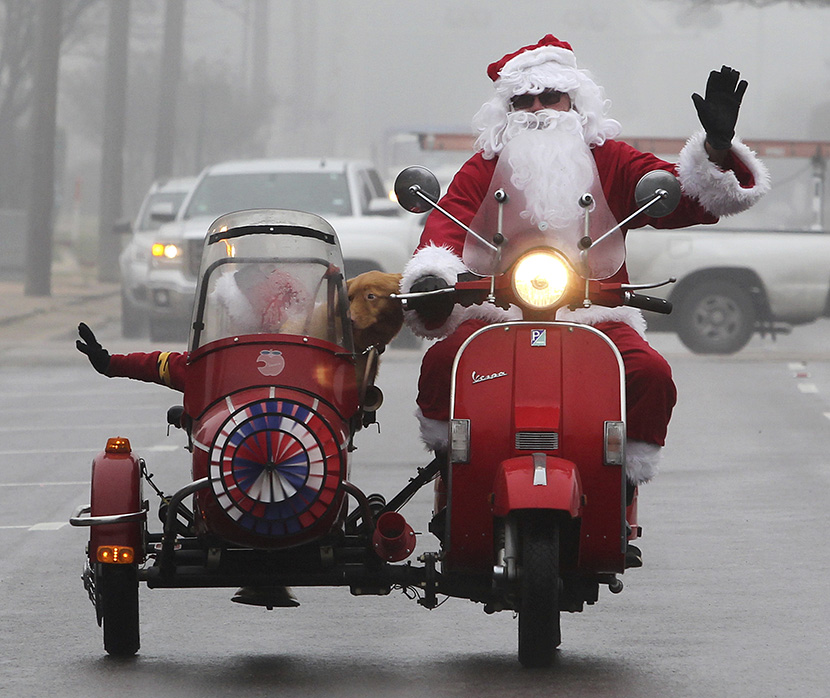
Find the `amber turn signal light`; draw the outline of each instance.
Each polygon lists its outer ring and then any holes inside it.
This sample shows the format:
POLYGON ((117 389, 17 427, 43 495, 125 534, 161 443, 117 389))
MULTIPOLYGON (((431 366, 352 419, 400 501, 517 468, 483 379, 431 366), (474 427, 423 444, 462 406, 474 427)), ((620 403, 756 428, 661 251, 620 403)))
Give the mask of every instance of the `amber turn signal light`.
POLYGON ((97 560, 102 563, 119 564, 129 564, 133 563, 135 558, 134 549, 128 546, 99 546, 97 549, 97 560))

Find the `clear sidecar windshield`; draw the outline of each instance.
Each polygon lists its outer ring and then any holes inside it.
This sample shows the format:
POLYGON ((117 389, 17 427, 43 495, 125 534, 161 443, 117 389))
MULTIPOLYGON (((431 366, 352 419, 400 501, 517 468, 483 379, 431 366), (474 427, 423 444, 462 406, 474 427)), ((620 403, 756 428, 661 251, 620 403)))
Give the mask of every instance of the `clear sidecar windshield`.
POLYGON ((471 229, 490 242, 500 229, 506 241, 496 250, 489 247, 468 232, 463 253, 464 262, 474 272, 484 275, 504 273, 524 252, 537 247, 553 247, 565 255, 576 272, 585 278, 602 279, 610 277, 620 269, 625 259, 625 247, 623 233, 618 229, 594 247, 582 252, 578 243, 586 235, 595 241, 617 225, 604 197, 595 166, 593 181, 570 202, 570 212, 560 216, 553 206, 550 211, 529 206, 525 186, 518 186, 510 162, 510 142, 500 155, 487 195, 470 225, 471 229), (587 207, 588 221, 587 229, 584 211, 578 204, 580 195, 589 193, 594 201, 587 207), (507 196, 505 203, 500 206, 495 195, 501 189, 507 196))
POLYGON ((209 228, 204 244, 190 339, 190 351, 222 338, 254 334, 290 334, 316 337, 352 351, 351 327, 341 251, 333 228, 317 215, 297 211, 261 209, 231 213, 218 218, 209 228))

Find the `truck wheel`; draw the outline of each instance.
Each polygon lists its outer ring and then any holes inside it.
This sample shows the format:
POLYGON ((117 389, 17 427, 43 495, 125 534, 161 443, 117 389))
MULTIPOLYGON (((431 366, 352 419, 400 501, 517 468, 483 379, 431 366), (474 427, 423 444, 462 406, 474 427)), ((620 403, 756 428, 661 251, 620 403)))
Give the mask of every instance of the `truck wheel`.
POLYGON ((532 515, 522 520, 521 537, 521 549, 522 559, 520 575, 520 594, 518 628, 518 653, 520 663, 526 668, 547 667, 552 663, 555 649, 561 642, 559 603, 559 524, 553 516, 536 516, 532 515))
POLYGON ((121 333, 124 338, 137 338, 142 336, 146 333, 148 321, 146 314, 141 308, 135 306, 129 299, 126 294, 122 290, 121 297, 121 333))
POLYGON ((140 647, 139 630, 139 607, 137 569, 136 565, 109 564, 99 563, 95 581, 99 613, 103 630, 103 641, 105 650, 110 655, 124 657, 134 655, 140 647))
POLYGON ((731 354, 737 352, 747 344, 755 330, 756 314, 755 306, 749 292, 740 286, 728 281, 708 281, 691 290, 678 305, 677 333, 683 344, 693 352, 703 354, 731 354))

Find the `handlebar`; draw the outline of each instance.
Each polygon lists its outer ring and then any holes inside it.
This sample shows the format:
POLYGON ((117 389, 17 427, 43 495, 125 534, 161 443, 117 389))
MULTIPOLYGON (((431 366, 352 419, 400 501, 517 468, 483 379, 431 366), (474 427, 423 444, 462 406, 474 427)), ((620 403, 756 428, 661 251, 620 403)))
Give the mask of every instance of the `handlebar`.
POLYGON ((672 311, 672 304, 665 299, 641 294, 636 294, 629 291, 625 291, 624 305, 662 314, 670 314, 672 311))

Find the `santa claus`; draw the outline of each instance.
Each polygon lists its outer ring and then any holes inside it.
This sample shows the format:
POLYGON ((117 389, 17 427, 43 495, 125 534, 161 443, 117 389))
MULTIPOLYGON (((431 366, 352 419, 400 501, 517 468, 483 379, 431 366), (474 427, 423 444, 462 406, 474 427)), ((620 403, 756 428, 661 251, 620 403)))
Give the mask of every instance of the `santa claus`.
MULTIPOLYGON (((623 229, 646 226, 674 228, 712 222, 750 207, 771 188, 768 172, 750 149, 733 136, 739 108, 747 83, 739 80, 739 73, 727 67, 711 72, 705 94, 692 97, 704 130, 688 139, 676 166, 614 139, 620 134, 620 124, 607 116, 610 103, 586 70, 579 69, 571 45, 549 34, 535 44, 524 47, 491 64, 487 71, 495 86, 495 94, 478 112, 473 121, 478 133, 475 153, 459 170, 441 201, 442 207, 468 226, 485 198, 500 157, 509 158, 512 185, 524 194, 527 210, 522 214, 538 227, 572 225, 583 216, 578 201, 597 179, 596 194, 618 222, 632 213, 635 185, 645 173, 659 168, 678 176, 684 195, 673 214, 659 219, 640 214, 623 229)), ((632 484, 642 484, 655 475, 677 393, 668 364, 645 340, 645 321, 639 310, 630 307, 594 308, 559 311, 559 318, 593 325, 607 334, 621 351, 626 371, 628 432, 626 475, 632 484)), ((424 355, 417 400, 422 439, 429 449, 444 451, 447 447, 451 369, 453 358, 463 341, 483 325, 510 318, 512 313, 488 304, 466 308, 433 299, 409 299, 405 320, 413 331, 424 338, 439 339, 424 355)), ((428 217, 418 248, 405 269, 401 283, 402 292, 428 291, 454 284, 458 274, 468 270, 464 260, 465 230, 436 212, 428 217)), ((624 263, 611 281, 628 282, 624 263)))

